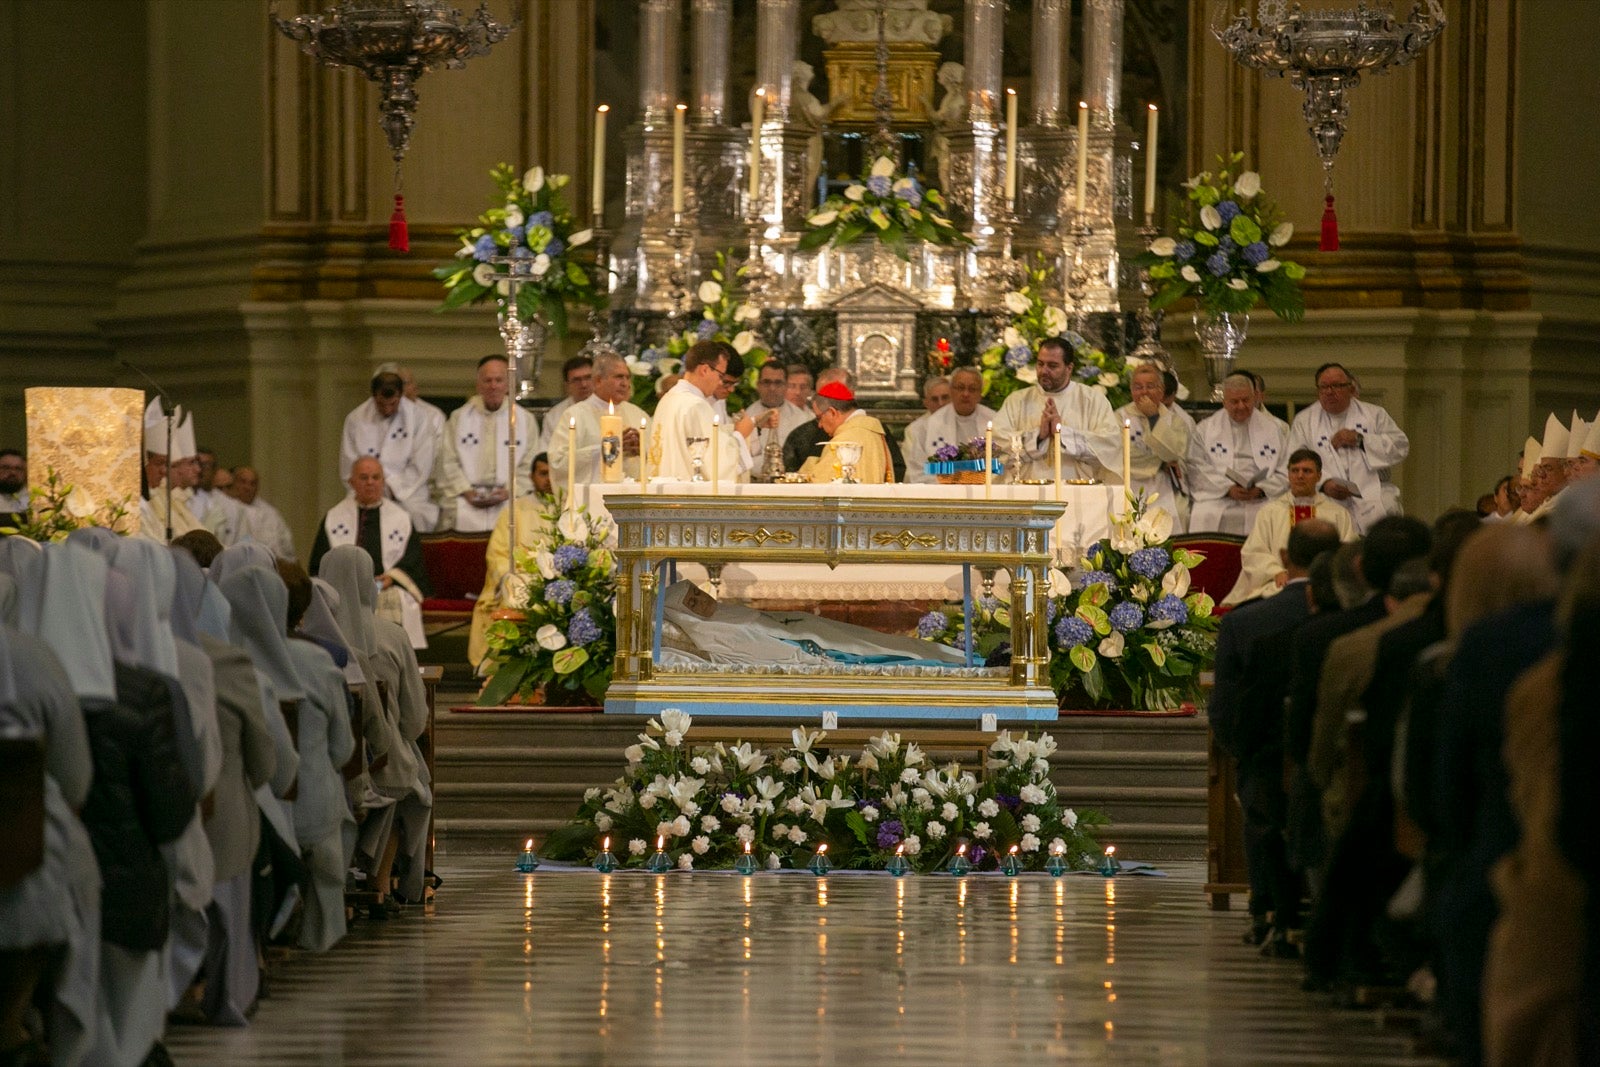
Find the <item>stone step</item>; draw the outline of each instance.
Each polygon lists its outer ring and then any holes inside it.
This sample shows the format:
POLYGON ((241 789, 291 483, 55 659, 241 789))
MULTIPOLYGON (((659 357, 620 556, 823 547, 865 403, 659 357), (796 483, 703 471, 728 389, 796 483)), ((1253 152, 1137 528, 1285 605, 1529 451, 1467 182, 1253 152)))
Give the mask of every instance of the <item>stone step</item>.
POLYGON ((1081 751, 1058 753, 1052 758, 1052 780, 1059 790, 1128 785, 1153 786, 1190 786, 1206 780, 1207 756, 1204 750, 1191 752, 1081 751))
POLYGON ((1204 786, 1156 787, 1128 785, 1091 787, 1080 789, 1057 789, 1060 802, 1071 807, 1101 811, 1113 820, 1113 825, 1157 823, 1188 824, 1197 821, 1203 826, 1206 818, 1207 793, 1204 786))

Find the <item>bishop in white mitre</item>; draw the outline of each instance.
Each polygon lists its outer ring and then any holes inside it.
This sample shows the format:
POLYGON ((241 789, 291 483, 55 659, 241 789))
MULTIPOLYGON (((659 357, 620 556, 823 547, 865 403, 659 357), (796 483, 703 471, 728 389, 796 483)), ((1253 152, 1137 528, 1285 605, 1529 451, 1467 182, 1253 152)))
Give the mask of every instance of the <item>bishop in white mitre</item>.
POLYGON ((1120 465, 1120 428, 1103 393, 1072 380, 1074 357, 1063 340, 1051 338, 1040 343, 1035 364, 1037 383, 1011 394, 1005 400, 994 423, 996 450, 1001 450, 1011 435, 1020 437, 1024 455, 1022 477, 1047 481, 1054 476, 1053 449, 1060 448, 1064 476, 1109 481, 1121 476, 1113 473, 1120 465))
POLYGON ((168 506, 171 510, 170 537, 176 538, 193 531, 207 529, 188 508, 188 500, 199 478, 199 462, 191 413, 184 412, 181 407, 174 408, 170 446, 167 433, 168 420, 162 412, 160 397, 151 400, 146 410, 144 421, 146 483, 150 490, 140 506, 140 536, 163 543, 168 541, 168 506))
POLYGON ((906 482, 911 483, 933 483, 938 477, 927 472, 927 463, 940 448, 949 445, 959 445, 984 436, 989 423, 998 418, 998 412, 981 403, 982 375, 973 367, 960 367, 950 374, 950 391, 951 401, 925 417, 918 432, 913 435, 908 428, 903 451, 906 465, 906 482))
POLYGON ((715 342, 696 342, 687 353, 682 377, 661 399, 650 427, 649 468, 665 481, 692 481, 696 447, 705 449, 701 454, 701 472, 704 480, 712 480, 714 464, 718 481, 736 481, 742 462, 749 463, 746 436, 724 422, 715 426, 712 399, 726 374, 727 356, 715 342), (713 433, 719 437, 714 458, 711 444, 713 433), (691 440, 705 443, 692 448, 691 440))
POLYGON ((1289 451, 1282 423, 1258 408, 1255 382, 1247 375, 1235 373, 1224 381, 1223 409, 1198 422, 1191 440, 1186 469, 1192 500, 1189 528, 1190 532, 1218 532, 1243 537, 1250 532, 1257 515, 1268 500, 1282 495, 1287 489, 1286 457, 1289 451))
POLYGON ((1187 530, 1188 509, 1179 488, 1182 483, 1181 466, 1186 460, 1194 426, 1182 409, 1166 405, 1165 379, 1160 366, 1146 362, 1135 368, 1130 376, 1131 401, 1113 413, 1117 422, 1126 421, 1130 429, 1130 491, 1173 517, 1175 531, 1187 530))
POLYGON ((384 469, 387 496, 405 509, 419 531, 431 531, 437 522, 440 508, 431 498, 430 487, 438 435, 424 410, 404 395, 404 380, 395 370, 380 370, 371 380, 371 396, 345 416, 340 451, 340 480, 348 480, 355 460, 363 456, 377 457, 384 469))
POLYGON ((1312 448, 1322 457, 1323 475, 1322 491, 1350 511, 1358 533, 1363 533, 1383 515, 1401 513, 1399 489, 1390 480, 1390 470, 1408 456, 1410 440, 1383 408, 1357 399, 1358 384, 1342 365, 1330 362, 1317 371, 1318 403, 1303 410, 1294 420, 1289 437, 1289 449, 1312 448))
POLYGON ((603 439, 601 431, 601 418, 609 415, 619 418, 622 431, 616 445, 622 460, 624 476, 637 480, 640 474, 639 429, 647 414, 628 400, 631 390, 631 372, 622 357, 612 354, 602 354, 593 361, 594 391, 588 398, 570 405, 562 422, 551 436, 547 454, 554 486, 565 487, 568 477, 568 467, 573 467, 573 480, 578 484, 591 484, 603 481, 603 439))
POLYGON ((515 419, 515 471, 517 496, 533 496, 531 472, 538 429, 536 418, 509 399, 508 363, 504 356, 488 355, 478 362, 477 393, 449 415, 440 444, 434 472, 435 497, 440 507, 439 529, 453 529, 464 532, 490 532, 510 495, 509 447, 513 412, 515 419))

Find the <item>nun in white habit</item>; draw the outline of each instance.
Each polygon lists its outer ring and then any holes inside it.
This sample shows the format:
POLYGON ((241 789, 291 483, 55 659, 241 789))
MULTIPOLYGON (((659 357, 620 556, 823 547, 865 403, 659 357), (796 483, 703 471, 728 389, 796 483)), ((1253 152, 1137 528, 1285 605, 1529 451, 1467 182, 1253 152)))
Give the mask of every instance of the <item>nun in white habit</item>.
MULTIPOLYGON (((65 953, 46 996, 45 1036, 55 1064, 81 1064, 95 1032, 100 951, 100 875, 90 839, 76 812, 84 805, 91 786, 93 767, 88 737, 76 695, 60 660, 41 638, 11 627, 18 617, 18 586, 8 573, 0 578, 0 713, 0 730, 40 737, 45 743, 44 858, 39 867, 12 886, 0 890, 0 953, 14 953, 20 978, 15 990, 25 1003, 44 974, 47 949, 65 953)), ((26 563, 30 613, 36 627, 41 614, 42 552, 30 541, 32 560, 26 563)), ((109 694, 115 690, 109 674, 97 679, 90 669, 82 684, 109 694)), ((14 1005, 0 1005, 10 1018, 14 1005)), ((0 1035, 7 1044, 17 1035, 0 1035)))

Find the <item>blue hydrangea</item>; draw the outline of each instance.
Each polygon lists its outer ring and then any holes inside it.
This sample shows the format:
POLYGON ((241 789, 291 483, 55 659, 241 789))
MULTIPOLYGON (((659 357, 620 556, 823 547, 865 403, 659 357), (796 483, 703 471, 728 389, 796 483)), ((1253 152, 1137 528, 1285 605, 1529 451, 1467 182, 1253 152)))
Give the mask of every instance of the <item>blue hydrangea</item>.
POLYGON ((1075 376, 1085 381, 1090 381, 1098 378, 1101 372, 1100 368, 1092 364, 1086 364, 1079 366, 1075 372, 1075 376))
POLYGON ((525 245, 517 245, 510 250, 511 257, 515 259, 527 259, 532 258, 533 254, 529 248, 525 245))
POLYGON ((558 238, 552 238, 548 243, 544 252, 552 257, 560 256, 566 247, 563 241, 558 238))
POLYGON ((653 366, 659 363, 665 354, 662 349, 655 347, 648 347, 640 353, 640 360, 653 366))
POLYGON ((1223 200, 1217 206, 1217 210, 1224 226, 1231 224, 1231 221, 1242 212, 1239 206, 1234 200, 1223 200))
POLYGON ((589 554, 587 549, 580 545, 574 544, 566 544, 558 547, 553 554, 555 567, 559 573, 569 574, 587 563, 589 554))
POLYGON ((1108 618, 1113 628, 1122 633, 1128 633, 1139 628, 1143 623, 1144 619, 1142 611, 1137 604, 1130 601, 1125 601, 1114 606, 1108 614, 1108 618))
POLYGON ((1059 601, 1055 598, 1049 598, 1046 603, 1046 613, 1047 625, 1053 625, 1059 612, 1059 601))
POLYGON ((578 610, 573 616, 568 627, 567 636, 570 642, 576 646, 586 645, 598 639, 602 634, 601 629, 590 614, 590 609, 586 607, 578 610))
POLYGON ((999 608, 1000 602, 997 597, 992 595, 986 596, 980 596, 976 602, 977 607, 986 612, 992 613, 999 608))
POLYGON ((718 331, 718 325, 714 320, 702 318, 697 325, 696 332, 698 339, 703 341, 712 339, 718 331))
POLYGON ((509 227, 507 231, 513 245, 523 242, 525 235, 525 227, 520 225, 509 227))
POLYGON ((1184 625, 1188 620, 1188 609, 1182 600, 1176 596, 1169 594, 1163 596, 1149 607, 1149 617, 1152 622, 1169 622, 1175 625, 1184 625))
POLYGON ((479 261, 486 261, 497 254, 497 248, 496 243, 492 235, 485 234, 475 242, 473 252, 474 258, 479 261))
POLYGON ((1105 552, 1106 548, 1104 541, 1097 541, 1086 550, 1085 557, 1090 563, 1094 563, 1105 552))
POLYGON ((1238 247, 1235 241, 1229 236, 1226 235, 1220 238, 1217 251, 1230 256, 1238 247))
POLYGON ((558 579, 545 584, 544 595, 547 602, 557 605, 564 605, 570 602, 576 590, 575 582, 565 579, 558 579))
POLYGON ((553 214, 549 211, 538 211, 527 217, 526 222, 528 226, 542 226, 548 228, 553 225, 553 214))
POLYGON ((1219 251, 1212 254, 1206 261, 1206 266, 1212 275, 1219 277, 1229 273, 1229 264, 1227 254, 1219 251))
POLYGON ((1245 246, 1242 253, 1243 259, 1252 266, 1258 265, 1270 257, 1270 252, 1267 245, 1263 242, 1258 241, 1245 246))
POLYGON ((1174 257, 1180 262, 1184 262, 1193 258, 1196 252, 1196 246, 1194 242, 1188 240, 1184 240, 1177 243, 1174 250, 1174 257))
POLYGON ((1033 354, 1029 346, 1021 344, 1007 350, 1004 359, 1006 365, 1014 370, 1025 366, 1031 362, 1033 354))
POLYGON ((1167 550, 1159 547, 1150 547, 1137 550, 1128 557, 1129 568, 1136 574, 1151 580, 1159 579, 1166 571, 1171 563, 1171 557, 1167 550))
POLYGON ((895 190, 895 196, 907 203, 910 207, 915 208, 919 207, 922 201, 922 194, 916 187, 904 188, 895 190))
POLYGON ((877 175, 867 178, 867 187, 875 196, 886 197, 891 193, 892 183, 890 178, 886 176, 877 175))
POLYGON ((1102 570, 1079 571, 1073 575, 1073 584, 1075 588, 1080 590, 1094 584, 1103 584, 1111 591, 1117 591, 1118 585, 1115 576, 1108 572, 1102 570))
POLYGON ((946 626, 947 620, 943 612, 931 611, 919 618, 916 629, 917 636, 924 640, 929 640, 942 633, 946 626))
POLYGON ((1071 649, 1088 643, 1094 638, 1094 631, 1091 625, 1075 615, 1067 615, 1056 622, 1054 629, 1057 645, 1063 649, 1071 649))

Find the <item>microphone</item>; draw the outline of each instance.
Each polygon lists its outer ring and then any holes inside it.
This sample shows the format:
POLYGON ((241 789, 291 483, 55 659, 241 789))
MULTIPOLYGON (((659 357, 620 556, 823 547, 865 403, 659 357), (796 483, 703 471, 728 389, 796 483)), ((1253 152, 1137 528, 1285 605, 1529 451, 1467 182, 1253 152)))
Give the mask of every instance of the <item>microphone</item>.
POLYGON ((168 545, 173 541, 172 501, 172 439, 176 408, 160 385, 142 369, 125 359, 118 360, 122 366, 133 371, 141 377, 155 390, 162 403, 162 410, 166 423, 166 465, 163 479, 165 490, 166 515, 165 520, 165 540, 168 545))
POLYGON ((175 404, 171 401, 166 392, 152 377, 141 368, 126 359, 119 359, 120 365, 132 371, 147 382, 150 387, 157 393, 162 403, 163 414, 170 416, 175 412, 175 404))

